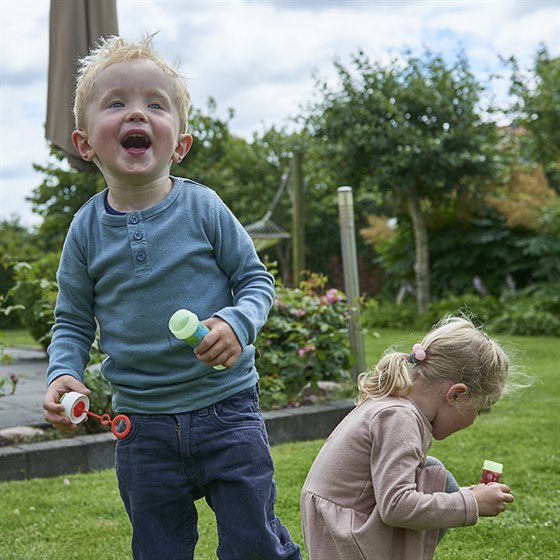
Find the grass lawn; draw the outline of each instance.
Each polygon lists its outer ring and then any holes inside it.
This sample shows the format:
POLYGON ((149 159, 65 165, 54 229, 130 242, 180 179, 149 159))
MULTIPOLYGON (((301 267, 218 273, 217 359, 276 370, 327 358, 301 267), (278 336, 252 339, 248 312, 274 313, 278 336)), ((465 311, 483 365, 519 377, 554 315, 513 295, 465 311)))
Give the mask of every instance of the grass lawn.
MULTIPOLYGON (((517 501, 500 517, 481 519, 476 527, 450 531, 438 549, 436 560, 560 559, 560 467, 557 436, 560 414, 560 345, 557 338, 515 337, 507 340, 516 350, 518 363, 526 366, 529 373, 537 379, 534 385, 517 396, 499 402, 488 414, 483 414, 472 427, 433 445, 432 454, 440 458, 464 486, 478 481, 483 460, 489 459, 504 463, 503 481, 511 486, 517 501)), ((36 560, 60 558, 118 560, 129 558, 130 527, 118 494, 114 471, 94 473, 64 477, 0 483, 1 506, 0 555, 1 560, 36 560)), ((274 446, 273 450, 278 488, 277 512, 297 543, 302 543, 299 513, 299 493, 307 472, 322 442, 315 441, 274 446)), ((400 331, 381 331, 378 338, 369 333, 366 339, 368 364, 376 361, 383 349, 390 344, 407 351, 417 339, 413 334, 400 331)), ((196 560, 215 559, 216 535, 212 514, 202 499, 199 503, 200 535, 196 560)))
POLYGON ((12 330, 4 330, 0 331, 0 341, 7 347, 15 347, 40 348, 40 347, 26 329, 14 329, 12 330))

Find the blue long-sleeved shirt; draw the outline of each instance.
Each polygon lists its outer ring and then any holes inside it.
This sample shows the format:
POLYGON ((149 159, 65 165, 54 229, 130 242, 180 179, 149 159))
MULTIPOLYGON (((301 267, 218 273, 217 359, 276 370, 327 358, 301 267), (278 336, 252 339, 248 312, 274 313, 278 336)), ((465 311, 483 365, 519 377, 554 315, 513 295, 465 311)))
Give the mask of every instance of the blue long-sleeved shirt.
POLYGON ((185 179, 173 178, 173 188, 162 201, 153 207, 119 216, 106 213, 105 204, 106 191, 92 197, 77 213, 72 222, 64 245, 57 277, 59 287, 47 377, 47 385, 60 375, 69 374, 82 381, 98 323, 101 348, 108 356, 102 366, 102 372, 114 389, 113 407, 116 412, 161 413, 176 413, 194 410, 207 406, 254 385, 259 377, 255 368, 253 342, 266 319, 274 298, 274 281, 259 259, 249 235, 213 190, 185 179), (218 371, 197 359, 190 347, 175 338, 168 329, 168 319, 179 308, 191 309, 201 320, 214 316, 222 318, 232 327, 244 349, 233 367, 218 371))

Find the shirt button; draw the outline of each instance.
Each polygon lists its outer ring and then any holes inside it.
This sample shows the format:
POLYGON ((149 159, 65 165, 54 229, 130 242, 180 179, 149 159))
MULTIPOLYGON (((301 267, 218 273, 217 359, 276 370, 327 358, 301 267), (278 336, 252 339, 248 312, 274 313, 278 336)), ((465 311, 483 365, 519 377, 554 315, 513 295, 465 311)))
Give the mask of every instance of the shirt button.
POLYGON ((142 252, 141 252, 136 255, 136 260, 139 262, 143 262, 146 258, 146 254, 142 252))
POLYGON ((136 231, 138 232, 134 232, 133 237, 133 239, 137 240, 141 240, 143 237, 143 236, 142 232, 136 231))
POLYGON ((129 222, 133 224, 139 223, 138 222, 138 217, 135 215, 133 215, 129 217, 129 222))

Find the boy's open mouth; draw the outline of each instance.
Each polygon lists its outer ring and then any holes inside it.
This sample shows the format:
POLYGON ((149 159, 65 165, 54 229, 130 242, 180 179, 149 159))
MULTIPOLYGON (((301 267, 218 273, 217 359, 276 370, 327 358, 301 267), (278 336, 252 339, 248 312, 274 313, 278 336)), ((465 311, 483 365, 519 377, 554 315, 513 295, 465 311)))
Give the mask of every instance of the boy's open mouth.
POLYGON ((132 133, 122 138, 121 145, 128 151, 143 151, 147 149, 151 146, 151 142, 149 138, 144 134, 140 133, 132 133))

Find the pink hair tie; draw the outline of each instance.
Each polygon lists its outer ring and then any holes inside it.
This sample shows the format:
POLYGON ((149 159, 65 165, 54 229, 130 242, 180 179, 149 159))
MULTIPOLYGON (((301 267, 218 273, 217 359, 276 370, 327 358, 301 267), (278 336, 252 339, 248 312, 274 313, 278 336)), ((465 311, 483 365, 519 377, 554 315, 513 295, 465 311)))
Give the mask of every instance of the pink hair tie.
POLYGON ((421 344, 417 343, 416 345, 415 343, 412 349, 412 353, 409 356, 409 361, 414 364, 418 362, 424 361, 426 357, 426 353, 425 350, 421 344))

